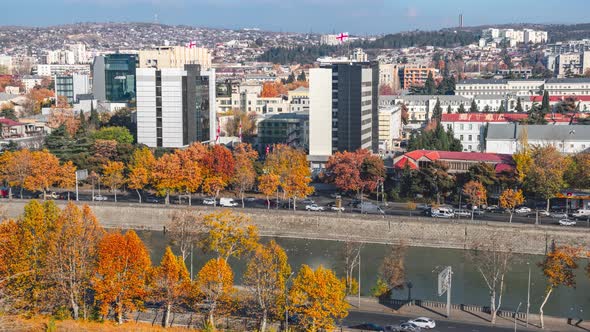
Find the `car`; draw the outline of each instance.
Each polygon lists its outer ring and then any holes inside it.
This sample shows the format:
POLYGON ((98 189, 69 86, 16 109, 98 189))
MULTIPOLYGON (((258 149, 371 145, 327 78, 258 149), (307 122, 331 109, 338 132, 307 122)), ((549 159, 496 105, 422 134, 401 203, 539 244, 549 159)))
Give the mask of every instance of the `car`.
POLYGON ((576 219, 583 219, 590 218, 590 209, 580 209, 578 210, 572 214, 572 217, 576 219))
POLYGON ((306 198, 308 199, 305 199, 301 201, 302 203, 307 205, 311 205, 315 204, 315 201, 312 199, 306 198))
POLYGON ((71 199, 75 199, 76 197, 76 193, 74 192, 63 192, 58 195, 59 197, 59 199, 66 200, 71 199))
POLYGON ((305 208, 308 211, 314 211, 318 212, 320 211, 324 211, 324 208, 315 204, 308 204, 310 205, 306 205, 305 208))
POLYGON ((434 218, 454 218, 455 215, 452 209, 444 207, 440 207, 438 208, 431 208, 431 210, 430 215, 434 218))
POLYGON ((529 207, 523 206, 524 207, 519 207, 514 210, 515 213, 520 214, 524 214, 531 213, 532 211, 529 207))
POLYGON ((487 206, 485 210, 486 210, 490 212, 492 212, 500 208, 499 207, 498 205, 489 205, 491 206, 487 206))
POLYGON ((364 331, 380 331, 382 332, 386 330, 382 327, 376 324, 372 323, 364 323, 358 325, 352 326, 349 327, 351 328, 364 331))
POLYGON ((550 215, 551 218, 560 219, 566 219, 568 218, 568 214, 564 212, 551 212, 550 215))
POLYGON ((405 322, 405 323, 400 324, 399 329, 400 327, 400 332, 417 332, 421 331, 421 328, 418 326, 414 324, 409 322, 405 322))
POLYGON ((37 195, 37 198, 39 198, 43 199, 45 194, 45 200, 46 199, 59 199, 59 195, 55 192, 47 192, 44 194, 43 192, 42 192, 37 195))
POLYGON ((245 196, 244 201, 249 202, 253 202, 257 200, 257 198, 255 197, 246 197, 245 196))
POLYGON ((576 225, 576 221, 575 220, 564 218, 566 219, 560 219, 558 223, 563 226, 574 226, 576 225))
POLYGON ((550 212, 549 212, 546 210, 537 210, 538 215, 541 216, 547 217, 550 216, 550 212))
POLYGON ((108 199, 108 197, 100 195, 95 195, 93 198, 94 201, 107 201, 108 199))
POLYGON ((223 207, 234 207, 238 206, 238 203, 233 200, 233 198, 220 198, 220 200, 219 205, 223 207))
POLYGON ((419 317, 408 321, 407 323, 410 323, 415 325, 421 328, 430 329, 436 328, 436 324, 434 320, 426 317, 419 317))
POLYGON ((483 209, 474 209, 473 212, 474 215, 477 216, 481 216, 485 214, 485 210, 483 209))
POLYGON ((213 198, 207 198, 203 199, 203 204, 206 205, 214 205, 216 204, 216 200, 213 198))
POLYGON ((470 217, 471 215, 471 211, 464 209, 459 209, 455 210, 455 216, 466 217, 470 217))
POLYGON ((330 210, 335 211, 344 212, 345 210, 345 208, 341 206, 339 208, 336 203, 330 203, 329 205, 328 203, 328 208, 329 206, 330 210))
POLYGON ((146 197, 146 203, 150 203, 155 204, 159 203, 159 200, 155 197, 146 197))

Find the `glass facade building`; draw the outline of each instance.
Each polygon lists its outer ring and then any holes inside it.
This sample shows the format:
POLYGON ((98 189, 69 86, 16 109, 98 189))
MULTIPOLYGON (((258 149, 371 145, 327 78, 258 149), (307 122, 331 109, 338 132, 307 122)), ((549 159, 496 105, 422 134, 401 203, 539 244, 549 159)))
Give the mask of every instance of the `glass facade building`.
POLYGON ((137 55, 129 54, 110 54, 108 55, 96 57, 93 66, 93 92, 96 99, 117 103, 130 103, 135 101, 136 95, 136 69, 138 61, 137 55))

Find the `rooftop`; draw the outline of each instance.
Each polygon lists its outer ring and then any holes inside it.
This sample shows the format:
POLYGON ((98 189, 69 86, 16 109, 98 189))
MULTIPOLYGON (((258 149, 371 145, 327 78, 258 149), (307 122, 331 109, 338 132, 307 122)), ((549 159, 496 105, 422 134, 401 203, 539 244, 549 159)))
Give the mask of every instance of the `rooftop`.
POLYGON ((524 126, 517 123, 512 123, 508 124, 490 124, 488 128, 486 140, 514 140, 520 138, 525 127, 527 128, 527 136, 529 141, 533 140, 538 141, 553 141, 557 140, 564 141, 590 141, 590 126, 580 125, 530 125, 524 126))

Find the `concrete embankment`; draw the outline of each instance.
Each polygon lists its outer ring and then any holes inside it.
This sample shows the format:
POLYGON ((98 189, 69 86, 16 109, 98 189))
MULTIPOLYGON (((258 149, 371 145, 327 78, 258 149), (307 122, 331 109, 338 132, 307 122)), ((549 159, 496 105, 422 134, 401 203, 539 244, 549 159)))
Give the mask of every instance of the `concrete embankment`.
MULTIPOLYGON (((245 214, 250 217, 263 236, 268 236, 346 241, 347 240, 386 244, 403 242, 411 246, 459 249, 468 249, 480 243, 484 243, 493 237, 498 248, 512 248, 513 252, 532 254, 544 254, 553 241, 561 245, 581 246, 590 251, 590 229, 581 227, 573 228, 554 226, 541 226, 481 221, 463 221, 433 220, 429 218, 346 214, 320 213, 250 209, 233 208, 233 212, 245 214)), ((100 222, 107 228, 120 228, 162 230, 173 212, 184 207, 174 206, 166 207, 162 205, 94 202, 89 203, 100 222)), ((14 218, 22 214, 23 208, 27 201, 13 200, 14 201, 0 200, 0 206, 4 207, 8 216, 14 218)), ((190 208, 204 214, 220 209, 211 207, 196 206, 190 208)), ((66 204, 62 201, 58 201, 60 207, 66 204)))

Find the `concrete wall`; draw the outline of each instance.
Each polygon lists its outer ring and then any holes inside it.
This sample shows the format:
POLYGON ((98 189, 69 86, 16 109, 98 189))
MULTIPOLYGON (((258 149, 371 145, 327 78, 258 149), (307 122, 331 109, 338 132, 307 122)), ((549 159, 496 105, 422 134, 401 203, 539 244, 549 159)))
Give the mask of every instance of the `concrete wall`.
MULTIPOLYGON (((438 248, 466 249, 495 235, 500 244, 504 243, 512 245, 516 253, 544 254, 553 240, 560 244, 582 246, 590 251, 590 228, 569 228, 554 226, 540 226, 494 222, 478 222, 464 221, 458 222, 394 216, 346 215, 339 216, 331 213, 319 213, 255 210, 237 208, 233 211, 247 214, 259 228, 261 235, 268 236, 333 240, 354 240, 372 243, 397 243, 403 240, 407 245, 438 248)), ((162 230, 172 212, 181 208, 177 206, 166 208, 161 205, 96 203, 90 204, 99 220, 105 227, 162 230)), ((26 201, 12 201, 0 200, 0 207, 5 208, 9 217, 16 217, 21 214, 26 201)), ((208 214, 216 208, 200 207, 192 207, 197 211, 208 214)), ((60 200, 59 205, 66 204, 60 200)))

